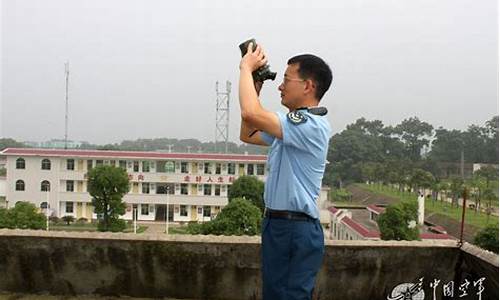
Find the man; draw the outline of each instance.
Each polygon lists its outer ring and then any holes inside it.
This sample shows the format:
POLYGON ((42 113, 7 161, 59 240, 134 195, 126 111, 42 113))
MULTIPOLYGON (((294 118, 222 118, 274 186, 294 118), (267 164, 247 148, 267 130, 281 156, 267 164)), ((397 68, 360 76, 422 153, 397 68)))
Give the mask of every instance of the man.
POLYGON ((329 139, 331 135, 331 128, 325 114, 325 109, 318 108, 318 104, 330 86, 332 79, 331 70, 323 60, 313 55, 300 55, 290 59, 282 82, 279 87, 281 103, 290 110, 288 114, 268 112, 262 107, 258 98, 262 83, 253 83, 252 73, 267 62, 264 52, 258 44, 254 52, 249 44, 247 54, 241 59, 240 68, 239 95, 242 119, 240 139, 247 143, 271 146, 268 155, 268 172, 265 188, 264 198, 266 209, 262 227, 262 266, 263 296, 264 300, 293 299, 311 299, 316 275, 321 265, 324 251, 324 239, 317 204, 324 172, 329 139))

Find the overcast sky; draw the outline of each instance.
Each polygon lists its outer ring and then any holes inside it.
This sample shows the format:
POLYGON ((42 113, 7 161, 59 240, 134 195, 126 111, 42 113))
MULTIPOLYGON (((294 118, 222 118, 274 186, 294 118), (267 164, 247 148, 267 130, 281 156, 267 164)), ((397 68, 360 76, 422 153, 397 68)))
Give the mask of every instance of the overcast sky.
POLYGON ((282 110, 278 89, 288 58, 297 54, 312 53, 322 57, 332 67, 334 75, 333 87, 324 97, 322 104, 327 107, 334 132, 338 132, 361 116, 393 125, 408 117, 417 116, 437 127, 464 129, 470 124, 482 124, 498 112, 498 15, 497 0, 418 0, 228 1, 208 1, 46 0, 1 0, 1 66, 0 137, 38 141, 64 137, 65 88, 64 61, 70 61, 69 114, 69 139, 99 143, 119 142, 124 139, 167 137, 176 138, 195 138, 206 142, 215 139, 216 81, 232 81, 230 112, 230 141, 238 141, 240 114, 238 102, 238 66, 240 58, 238 43, 254 36, 266 50, 272 70, 279 73, 275 82, 266 82, 261 97, 265 108, 275 111, 282 110))

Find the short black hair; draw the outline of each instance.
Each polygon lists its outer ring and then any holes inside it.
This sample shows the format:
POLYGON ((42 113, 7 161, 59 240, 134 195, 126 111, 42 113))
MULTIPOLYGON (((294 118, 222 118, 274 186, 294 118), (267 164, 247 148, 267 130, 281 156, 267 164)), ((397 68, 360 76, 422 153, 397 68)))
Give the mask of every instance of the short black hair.
POLYGON ((287 63, 288 65, 297 64, 300 66, 298 72, 300 77, 305 80, 312 79, 316 84, 316 92, 315 96, 319 101, 323 96, 329 88, 332 82, 332 72, 329 66, 325 63, 323 59, 311 54, 301 54, 293 57, 289 59, 287 63))

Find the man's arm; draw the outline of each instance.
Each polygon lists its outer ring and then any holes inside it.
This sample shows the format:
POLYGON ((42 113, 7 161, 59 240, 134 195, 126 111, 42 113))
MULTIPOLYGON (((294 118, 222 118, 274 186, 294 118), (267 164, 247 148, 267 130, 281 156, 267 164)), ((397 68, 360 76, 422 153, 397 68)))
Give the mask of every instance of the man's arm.
MULTIPOLYGON (((242 119, 241 121, 240 134, 240 140, 246 143, 248 143, 258 145, 268 146, 268 144, 263 141, 260 136, 260 132, 256 129, 250 126, 247 122, 242 119)), ((260 95, 260 92, 262 88, 263 82, 255 82, 254 85, 257 95, 260 95)))
MULTIPOLYGON (((246 127, 248 127, 263 131, 280 139, 282 139, 282 132, 280 122, 277 115, 264 109, 261 105, 258 99, 258 95, 253 82, 252 73, 260 67, 266 64, 267 60, 262 50, 258 44, 256 50, 252 52, 252 43, 250 43, 248 47, 247 53, 242 59, 240 65, 239 98, 241 110, 242 124, 242 132, 244 123, 246 121, 246 127)), ((261 140, 259 135, 255 138, 261 140)))
POLYGON ((246 143, 265 146, 269 146, 268 144, 264 142, 260 135, 261 133, 260 131, 254 132, 257 130, 256 129, 249 126, 247 122, 242 119, 241 123, 240 134, 240 140, 246 143))

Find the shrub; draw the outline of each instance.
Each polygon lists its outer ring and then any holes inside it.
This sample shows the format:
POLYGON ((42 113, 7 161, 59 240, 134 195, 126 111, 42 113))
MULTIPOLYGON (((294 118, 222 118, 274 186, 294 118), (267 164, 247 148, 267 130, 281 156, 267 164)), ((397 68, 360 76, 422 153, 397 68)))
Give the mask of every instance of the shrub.
POLYGON ((498 224, 491 225, 491 224, 477 233, 474 239, 474 244, 486 250, 494 252, 498 254, 499 252, 499 233, 498 224))
POLYGON ((45 228, 46 224, 46 216, 43 214, 38 212, 36 207, 34 204, 26 202, 17 202, 13 208, 9 209, 0 209, 0 228, 8 228, 12 229, 16 228, 23 229, 41 229, 45 228))
POLYGON ((69 224, 75 221, 75 218, 73 216, 67 215, 62 217, 62 221, 66 223, 66 225, 71 225, 69 224))
POLYGON ((76 222, 78 224, 85 224, 89 221, 87 220, 89 219, 83 217, 79 218, 76 222))

